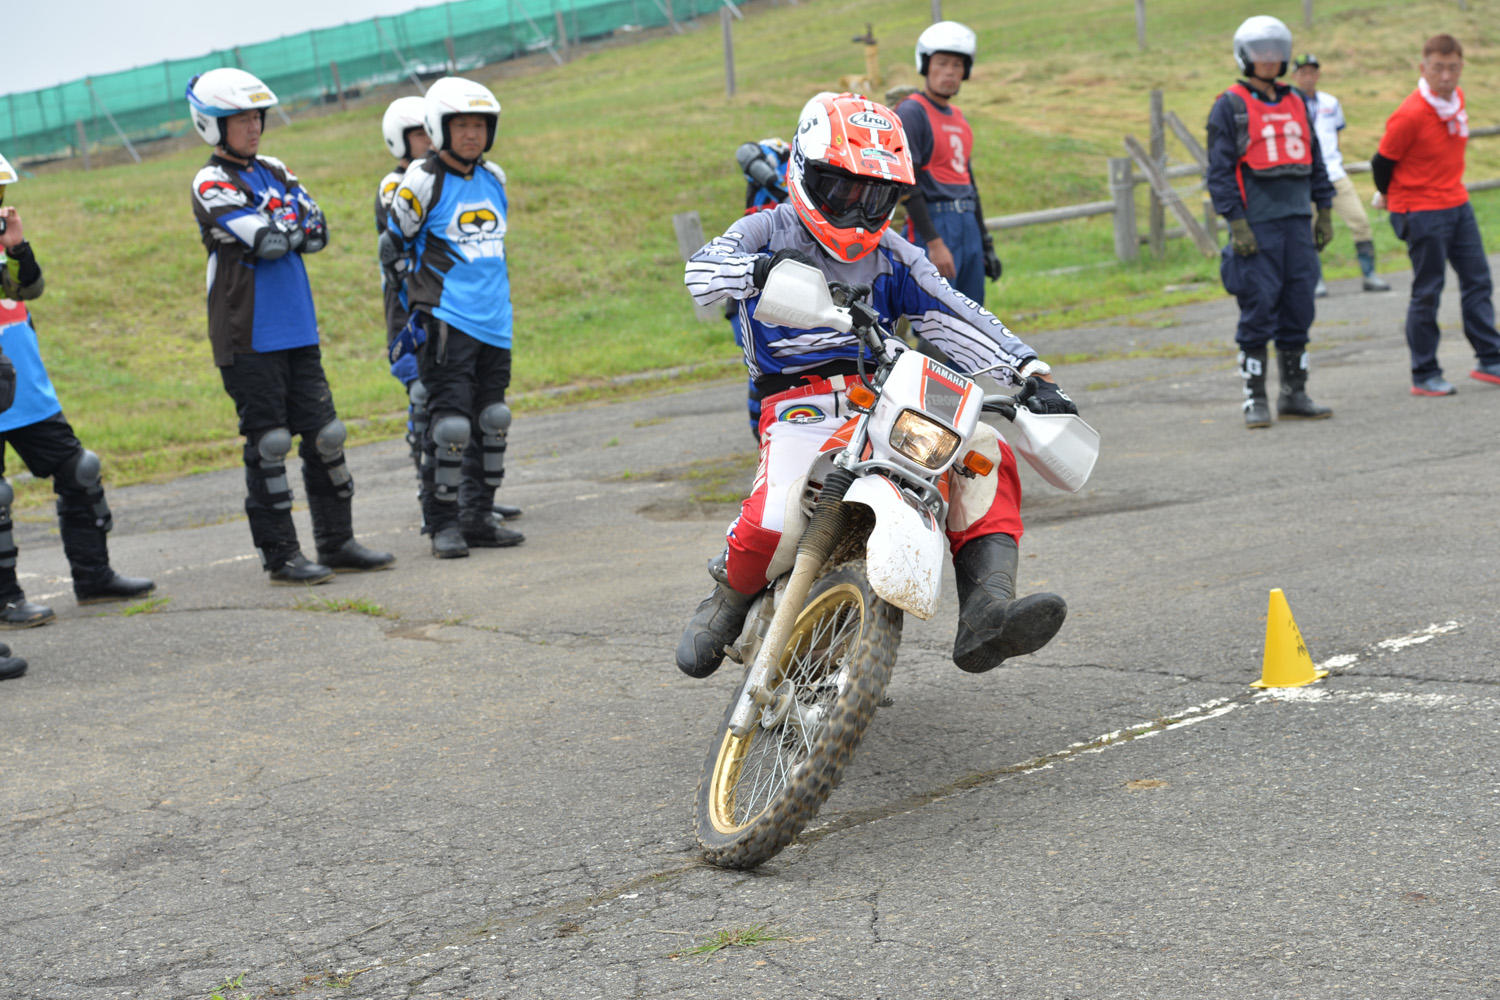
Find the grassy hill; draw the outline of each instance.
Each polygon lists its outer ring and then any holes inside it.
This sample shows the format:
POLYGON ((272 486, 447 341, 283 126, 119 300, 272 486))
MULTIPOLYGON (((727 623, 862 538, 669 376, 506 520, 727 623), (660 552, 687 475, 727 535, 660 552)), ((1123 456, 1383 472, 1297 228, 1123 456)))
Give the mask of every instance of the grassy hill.
MULTIPOLYGON (((609 376, 700 363, 700 372, 729 374, 737 362, 726 324, 694 321, 670 221, 671 214, 696 208, 711 236, 736 218, 744 191, 731 152, 743 140, 790 133, 805 98, 863 70, 863 47, 850 41, 870 24, 881 43, 883 86, 915 82, 911 46, 931 14, 928 0, 805 0, 796 6, 761 1, 734 28, 738 95, 726 99, 719 25, 708 20, 687 33, 581 53, 566 66, 497 67, 474 75, 492 86, 505 107, 493 158, 508 170, 512 208, 509 247, 517 326, 514 394, 521 406, 543 404, 540 388, 594 384, 609 376)), ((1124 132, 1146 139, 1150 88, 1195 131, 1233 72, 1229 38, 1244 16, 1273 12, 1293 27, 1298 51, 1314 50, 1324 62, 1324 86, 1345 101, 1345 156, 1362 160, 1373 152, 1386 116, 1415 84, 1421 41, 1438 29, 1455 33, 1466 46, 1465 86, 1476 125, 1500 121, 1494 23, 1476 5, 1316 0, 1316 26, 1304 31, 1300 2, 1147 0, 1149 52, 1137 52, 1133 4, 1125 0, 945 0, 942 13, 977 29, 980 59, 958 102, 976 127, 976 165, 986 210, 993 215, 1106 198, 1105 159, 1120 154, 1124 132)), ((50 169, 9 189, 47 274, 47 294, 33 308, 49 369, 81 438, 104 456, 111 483, 236 463, 234 420, 205 343, 203 253, 189 207, 188 182, 208 150, 200 145, 132 164, 93 170, 50 169)), ((330 217, 333 245, 309 263, 335 399, 358 439, 397 434, 405 400, 385 369, 371 208, 376 182, 392 163, 380 140, 379 117, 393 92, 351 110, 271 127, 261 147, 295 169, 330 217)), ((990 306, 1021 333, 1221 292, 1215 267, 1177 239, 1164 262, 1114 263, 1108 218, 1006 232, 997 239, 1007 276, 990 291, 990 306), (1196 284, 1196 290, 1166 294, 1164 287, 1196 284)), ((1500 177, 1499 137, 1471 143, 1469 178, 1500 177)), ((1375 220, 1384 267, 1404 267, 1404 257, 1382 216, 1375 220)), ((1343 227, 1326 261, 1332 275, 1356 273, 1343 227)), ((1475 201, 1495 250, 1500 213, 1481 194, 1475 201)), ((1056 338, 1037 338, 1045 354, 1066 352, 1056 338)))

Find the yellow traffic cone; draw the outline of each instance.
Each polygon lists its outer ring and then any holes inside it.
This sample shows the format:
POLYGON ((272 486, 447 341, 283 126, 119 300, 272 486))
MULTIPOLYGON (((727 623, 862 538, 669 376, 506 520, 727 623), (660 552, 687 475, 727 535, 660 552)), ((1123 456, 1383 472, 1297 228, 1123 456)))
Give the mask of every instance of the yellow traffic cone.
POLYGON ((1287 688, 1304 686, 1326 676, 1329 672, 1316 669, 1292 615, 1282 590, 1277 588, 1270 591, 1262 674, 1261 680, 1250 685, 1261 688, 1287 688))

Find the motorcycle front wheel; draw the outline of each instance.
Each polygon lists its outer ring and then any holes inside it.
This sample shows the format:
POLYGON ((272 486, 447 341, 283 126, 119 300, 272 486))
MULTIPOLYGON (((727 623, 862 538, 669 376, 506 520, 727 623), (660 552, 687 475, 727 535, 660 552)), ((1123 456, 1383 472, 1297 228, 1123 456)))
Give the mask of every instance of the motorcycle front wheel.
POLYGON ((781 655, 782 686, 777 711, 757 716, 748 735, 736 738, 728 726, 744 686, 736 689, 706 759, 697 800, 697 835, 707 860, 726 868, 753 868, 786 847, 816 814, 837 783, 874 714, 890 677, 902 628, 902 612, 876 597, 865 577, 863 561, 851 561, 832 569, 815 582, 781 655))

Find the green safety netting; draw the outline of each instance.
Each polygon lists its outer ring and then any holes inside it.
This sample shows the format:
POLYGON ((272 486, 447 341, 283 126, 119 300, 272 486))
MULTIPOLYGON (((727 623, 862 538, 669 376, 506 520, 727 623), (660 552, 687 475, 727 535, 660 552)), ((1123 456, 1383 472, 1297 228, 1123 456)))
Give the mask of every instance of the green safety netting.
POLYGON ((184 91, 191 76, 220 66, 238 66, 260 77, 275 91, 284 106, 337 100, 339 88, 347 91, 415 75, 425 80, 450 71, 458 72, 559 46, 559 19, 566 43, 594 40, 631 27, 656 27, 717 11, 726 0, 455 0, 396 15, 314 30, 185 59, 164 62, 0 97, 0 152, 12 160, 77 155, 80 145, 118 145, 120 132, 137 142, 179 134, 189 128, 184 91))

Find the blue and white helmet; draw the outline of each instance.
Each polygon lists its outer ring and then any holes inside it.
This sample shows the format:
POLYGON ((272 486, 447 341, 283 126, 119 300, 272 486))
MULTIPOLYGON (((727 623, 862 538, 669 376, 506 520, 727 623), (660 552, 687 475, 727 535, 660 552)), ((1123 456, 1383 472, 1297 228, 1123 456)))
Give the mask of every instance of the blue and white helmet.
POLYGON ((219 146, 225 139, 220 119, 234 115, 246 110, 259 110, 264 124, 265 110, 280 103, 271 89, 255 76, 241 69, 225 67, 209 71, 193 77, 188 83, 185 96, 190 106, 194 128, 210 146, 219 146))

